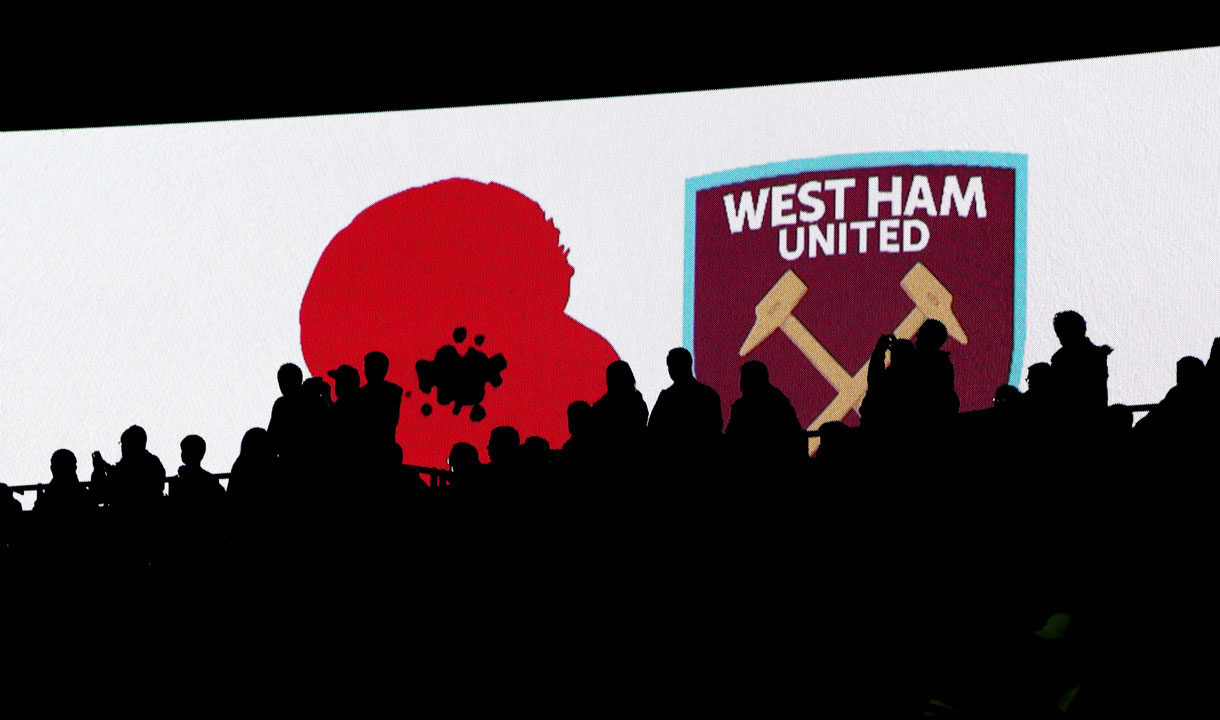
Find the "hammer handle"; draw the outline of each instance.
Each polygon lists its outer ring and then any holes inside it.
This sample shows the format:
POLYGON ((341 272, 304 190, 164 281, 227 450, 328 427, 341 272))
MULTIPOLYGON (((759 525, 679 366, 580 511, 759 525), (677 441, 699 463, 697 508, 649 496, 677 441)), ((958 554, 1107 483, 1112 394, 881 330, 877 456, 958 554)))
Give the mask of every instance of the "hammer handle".
POLYGON ((840 390, 848 385, 852 379, 837 361, 797 318, 790 315, 781 323, 780 327, 791 340, 805 355, 813 365, 826 379, 831 385, 840 390))
POLYGON ((919 308, 914 308, 908 314, 893 333, 896 338, 911 340, 927 317, 919 308))
MULTIPOLYGON (((866 363, 856 374, 841 385, 834 385, 839 394, 819 415, 808 428, 808 430, 818 430, 825 422, 841 421, 851 409, 859 410, 867 390, 867 378, 868 364, 866 363)), ((810 437, 809 442, 809 455, 814 454, 820 445, 820 437, 810 437)))
MULTIPOLYGON (((841 421, 851 409, 859 410, 867 390, 867 374, 868 366, 866 363, 854 376, 841 383, 830 380, 839 394, 819 415, 807 429, 818 430, 824 422, 841 421)), ((911 310, 893 333, 895 337, 908 340, 912 338, 920 326, 926 320, 926 316, 920 309, 916 308, 911 310)), ((810 437, 809 442, 809 454, 814 454, 820 445, 820 437, 810 437)))

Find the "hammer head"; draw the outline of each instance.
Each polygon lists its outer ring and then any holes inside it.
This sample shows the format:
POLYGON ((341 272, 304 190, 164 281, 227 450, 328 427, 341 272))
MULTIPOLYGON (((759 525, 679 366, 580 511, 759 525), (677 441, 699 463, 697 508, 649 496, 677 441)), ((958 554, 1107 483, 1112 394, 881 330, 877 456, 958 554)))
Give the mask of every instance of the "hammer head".
POLYGON ((792 270, 787 270, 756 306, 755 310, 756 320, 739 352, 739 356, 745 356, 771 334, 788 318, 795 307, 806 293, 808 288, 792 270))
POLYGON ((918 261, 903 278, 900 285, 911 298, 917 308, 929 319, 935 319, 944 324, 950 336, 963 345, 967 343, 967 336, 951 309, 952 295, 930 271, 918 261))

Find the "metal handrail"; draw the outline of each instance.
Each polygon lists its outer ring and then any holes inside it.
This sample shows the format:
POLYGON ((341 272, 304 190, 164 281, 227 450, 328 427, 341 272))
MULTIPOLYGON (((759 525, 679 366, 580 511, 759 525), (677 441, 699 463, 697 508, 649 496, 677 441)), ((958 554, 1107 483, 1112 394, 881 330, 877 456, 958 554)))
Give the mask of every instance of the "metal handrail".
MULTIPOLYGON (((402 468, 409 472, 426 475, 434 479, 439 479, 451 474, 451 471, 432 467, 403 464, 402 468)), ((22 485, 8 485, 8 491, 25 493, 34 492, 43 493, 50 487, 51 482, 22 485)), ((213 473, 212 477, 218 480, 227 480, 231 478, 232 473, 213 473)), ((166 477, 166 484, 179 479, 177 475, 166 477)), ((80 480, 77 484, 81 486, 88 486, 92 482, 88 480, 80 480)))
MULTIPOLYGON (((1148 412, 1158 407, 1159 403, 1151 404, 1128 405, 1116 404, 1108 407, 1122 407, 1134 413, 1148 412)), ((957 417, 968 416, 975 416, 995 410, 994 406, 989 408, 960 412, 956 414, 957 417)), ((805 437, 821 437, 820 426, 818 430, 805 430, 805 437)))

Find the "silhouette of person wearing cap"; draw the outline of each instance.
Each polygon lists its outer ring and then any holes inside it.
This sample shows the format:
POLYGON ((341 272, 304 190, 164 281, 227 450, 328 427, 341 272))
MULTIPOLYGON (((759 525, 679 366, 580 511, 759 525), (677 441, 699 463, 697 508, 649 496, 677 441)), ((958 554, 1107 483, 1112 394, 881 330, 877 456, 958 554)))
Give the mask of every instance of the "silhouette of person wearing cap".
POLYGON ((359 405, 360 373, 354 366, 344 364, 335 369, 328 371, 327 375, 333 379, 335 399, 332 409, 332 421, 333 437, 328 441, 333 444, 334 455, 339 465, 352 462, 358 449, 361 419, 359 405))

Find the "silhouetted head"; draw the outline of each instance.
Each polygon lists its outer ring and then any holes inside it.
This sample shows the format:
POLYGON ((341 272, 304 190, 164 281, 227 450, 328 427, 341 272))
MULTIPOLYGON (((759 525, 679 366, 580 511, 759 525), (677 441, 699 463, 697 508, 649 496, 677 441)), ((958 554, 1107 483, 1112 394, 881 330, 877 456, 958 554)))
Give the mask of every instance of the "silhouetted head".
POLYGON ((669 351, 666 359, 669 376, 674 382, 678 382, 682 380, 689 379, 693 376, 693 358, 689 350, 683 347, 679 347, 669 351))
POLYGON ((833 453, 841 449, 846 439, 848 431, 848 426, 840 421, 828 421, 819 426, 819 436, 821 440, 817 454, 821 455, 825 452, 829 452, 833 453))
POLYGON ((278 384, 282 394, 287 396, 296 392, 302 384, 303 374, 301 369, 293 363, 286 363, 279 368, 277 375, 278 384))
POLYGON ((606 379, 607 389, 609 393, 626 393, 635 390, 635 379, 632 371, 628 363, 621 360, 613 362, 607 367, 606 374, 606 379))
POLYGON ((1132 410, 1124 405, 1116 404, 1108 407, 1105 414, 1105 423, 1108 430, 1112 433, 1123 433, 1131 430, 1134 424, 1134 414, 1132 410))
POLYGON ((1049 363, 1041 362, 1030 366, 1028 370, 1027 379, 1027 385, 1029 390, 1041 393, 1050 391, 1052 389, 1053 375, 1053 368, 1049 363))
POLYGON ((521 452, 522 460, 529 465, 540 466, 547 464, 551 450, 549 441, 539 436, 529 436, 521 446, 521 452))
POLYGON ((593 420, 593 413, 591 405, 584 401, 575 401, 568 406, 567 412, 569 433, 573 436, 586 433, 592 428, 593 420))
POLYGON ((64 449, 59 449, 52 454, 50 466, 53 479, 60 479, 73 481, 77 481, 77 460, 74 454, 70 450, 64 449))
POLYGON ((447 459, 450 470, 458 473, 467 472, 481 464, 479 458, 478 450, 471 444, 463 442, 458 442, 452 446, 447 459))
POLYGON ((336 381, 334 389, 336 398, 341 399, 350 395, 350 393, 359 388, 360 382, 360 376, 358 370, 352 366, 344 364, 333 370, 330 370, 327 374, 336 381))
POLYGON ((318 377, 312 377, 305 380, 302 385, 303 393, 312 400, 317 400, 328 405, 331 401, 331 386, 324 378, 318 377))
POLYGON ((201 463, 206 451, 206 443, 203 438, 197 435, 189 435, 180 442, 182 462, 188 466, 197 466, 201 463))
POLYGON ((376 350, 365 355, 364 360, 364 371, 366 382, 375 382, 384 380, 388 372, 389 364, 388 357, 383 353, 376 350))
POLYGON ((915 358, 915 344, 911 341, 907 339, 898 339, 893 342, 890 349, 891 359, 891 366, 903 367, 909 364, 915 358))
POLYGON ((515 460, 520 443, 520 437, 518 431, 510 426, 501 426, 493 429, 490 435, 488 443, 488 456, 490 462, 509 461, 515 460))
POLYGON ((1064 311, 1056 314, 1053 319, 1054 330, 1062 345, 1067 345, 1085 338, 1086 334, 1086 322, 1080 314, 1074 311, 1064 311))
POLYGON ((128 457, 138 455, 142 453, 146 450, 147 438, 146 432, 140 426, 134 425, 123 432, 120 438, 122 457, 128 457))
POLYGON ((271 444, 267 431, 263 428, 257 427, 248 430, 242 438, 240 455, 252 459, 264 459, 272 455, 271 444))
POLYGON ((938 350, 946 342, 948 335, 946 327, 937 319, 927 319, 920 327, 917 334, 915 344, 918 350, 924 352, 938 350))
POLYGON ((740 376, 740 388, 743 395, 748 395, 762 391, 770 385, 768 369, 762 361, 748 361, 741 367, 740 376))
POLYGON ((1201 359, 1191 356, 1180 358, 1176 366, 1176 384, 1185 388, 1198 387, 1206 380, 1206 370, 1205 365, 1201 359))
POLYGON ((1022 396, 1021 392, 1014 386, 1005 384, 998 387, 995 392, 993 400, 993 407, 998 408, 1006 408, 1011 407, 1017 404, 1022 396))

